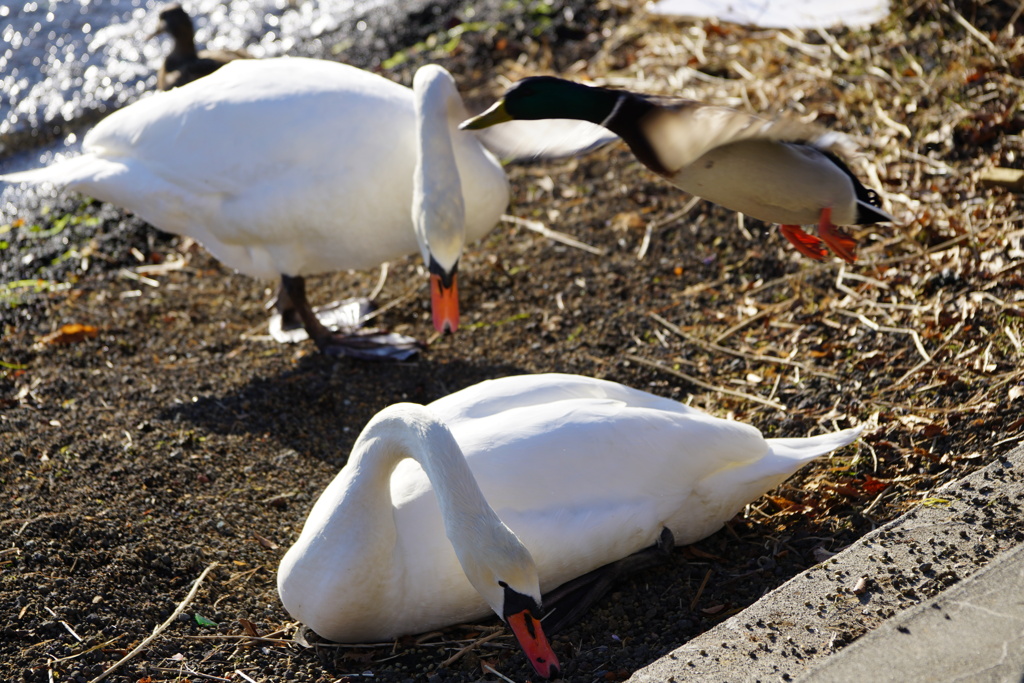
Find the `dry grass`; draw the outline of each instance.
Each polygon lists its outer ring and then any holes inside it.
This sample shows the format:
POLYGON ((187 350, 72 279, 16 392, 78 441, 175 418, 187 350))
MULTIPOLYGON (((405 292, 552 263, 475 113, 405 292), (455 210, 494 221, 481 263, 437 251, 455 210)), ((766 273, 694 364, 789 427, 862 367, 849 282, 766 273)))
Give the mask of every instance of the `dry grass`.
MULTIPOLYGON (((1020 166, 1024 117, 1020 112, 1024 52, 1020 6, 1007 2, 944 4, 926 1, 900 4, 886 21, 868 31, 757 30, 712 22, 684 22, 651 16, 627 4, 614 4, 629 18, 607 37, 597 57, 568 67, 568 75, 600 84, 723 104, 771 116, 786 113, 847 133, 862 151, 850 165, 869 187, 880 189, 899 225, 865 226, 853 232, 860 244, 857 264, 808 263, 772 278, 759 274, 757 249, 720 266, 717 278, 679 289, 672 297, 679 303, 647 312, 651 324, 634 332, 635 344, 622 355, 689 383, 699 403, 718 415, 731 414, 763 427, 778 423, 781 412, 812 430, 851 423, 869 425, 857 454, 815 472, 803 488, 811 493, 800 503, 838 512, 849 503, 874 522, 888 519, 942 485, 1024 441, 1024 363, 1023 222, 1019 194, 981 183, 985 169, 1020 166), (701 316, 692 316, 692 302, 703 309, 701 316)), ((636 211, 611 223, 647 229, 637 255, 643 259, 649 243, 677 230, 695 232, 707 212, 680 197, 677 214, 636 211)), ((557 55, 541 53, 503 66, 509 81, 557 66, 557 55)), ((755 242, 757 232, 737 215, 737 228, 755 242)), ((797 503, 776 499, 782 510, 797 503)))
MULTIPOLYGON (((479 370, 565 370, 605 376, 666 395, 685 396, 706 409, 791 437, 856 424, 869 426, 855 450, 816 465, 750 507, 727 531, 685 551, 692 562, 664 580, 686 598, 675 612, 659 592, 659 622, 643 616, 651 604, 638 599, 635 640, 654 630, 659 651, 731 614, 804 566, 789 542, 798 531, 816 560, 908 507, 941 498, 941 488, 1024 440, 1024 289, 1020 195, 980 183, 985 169, 1021 166, 1023 41, 1018 6, 994 0, 986 4, 912 2, 869 31, 783 32, 651 18, 628 4, 603 3, 614 14, 597 56, 574 64, 539 40, 521 57, 461 77, 484 100, 521 76, 549 70, 646 92, 679 95, 769 114, 791 112, 851 135, 863 152, 851 165, 868 186, 879 189, 900 225, 857 229, 860 261, 853 265, 802 260, 769 229, 680 194, 638 165, 620 145, 568 169, 608 169, 589 182, 609 198, 551 182, 551 168, 514 168, 515 214, 598 246, 605 256, 556 263, 558 284, 538 294, 541 282, 511 275, 517 261, 533 259, 548 238, 516 226, 518 242, 466 252, 473 322, 453 340, 438 340, 431 363, 385 367, 303 358, 311 350, 267 350, 242 330, 263 323, 259 286, 215 271, 207 258, 159 275, 186 304, 124 299, 104 334, 120 363, 167 394, 141 397, 99 353, 31 349, 24 339, 49 319, 79 319, 88 300, 107 317, 106 280, 33 299, 40 311, 6 323, 22 342, 7 357, 9 394, 0 407, 38 432, 77 400, 86 407, 124 392, 119 414, 97 412, 97 428, 34 440, 8 472, 24 498, 6 524, 27 550, 4 549, 0 564, 18 563, 19 576, 9 571, 8 607, 56 577, 70 576, 69 588, 52 589, 47 600, 89 614, 88 599, 102 593, 125 614, 108 628, 126 650, 99 655, 111 642, 96 624, 69 622, 89 639, 86 650, 33 605, 17 657, 23 672, 61 671, 73 650, 91 676, 103 671, 169 613, 138 592, 111 590, 104 582, 159 578, 160 597, 176 604, 207 558, 166 552, 182 532, 254 569, 204 584, 203 612, 219 617, 232 632, 197 636, 198 626, 184 622, 132 663, 170 680, 201 676, 179 662, 181 653, 219 673, 255 666, 273 679, 298 665, 326 680, 320 660, 291 642, 293 626, 276 602, 272 578, 278 551, 250 540, 249 526, 283 545, 301 522, 305 500, 273 506, 330 469, 309 461, 338 451, 385 397, 349 395, 346 388, 394 384, 416 401, 479 370), (120 491, 111 519, 85 517, 87 533, 71 534, 58 522, 90 507, 52 511, 45 480, 70 442, 95 475, 75 465, 75 483, 120 491), (589 328, 580 333, 562 296, 577 273, 594 289, 612 282, 628 305, 581 304, 589 328), (197 479, 193 461, 154 463, 135 453, 173 449, 210 460, 229 477, 197 479), (230 537, 178 519, 178 508, 232 518, 240 533, 230 537), (123 540, 120 529, 145 505, 158 533, 123 540), (786 573, 763 578, 744 560, 762 555, 786 564, 786 573), (66 551, 70 570, 28 547, 28 538, 66 551), (195 413, 165 405, 178 396, 203 396, 195 413), (134 558, 166 554, 173 567, 162 572, 134 558), (275 471, 285 447, 298 447, 304 458, 275 471), (264 490, 264 471, 293 478, 264 490), (155 489, 124 486, 124 469, 155 489), (150 479, 159 463, 166 469, 174 486, 150 479), (233 619, 263 619, 262 636, 233 619), (338 414, 351 421, 354 432, 341 435, 338 414), (143 320, 163 326, 152 342, 143 320), (472 353, 481 357, 480 368, 459 361, 472 353), (194 361, 205 375, 199 383, 187 366, 194 361), (669 631, 682 614, 695 624, 669 631), (736 222, 736 231, 721 229, 721 218, 736 222), (688 570, 699 579, 689 591, 685 583, 688 570), (310 437, 309 423, 325 431, 310 437)), ((464 638, 438 636, 354 652, 319 644, 316 655, 359 670, 368 662, 397 681, 412 674, 391 665, 397 656, 428 669, 457 652, 459 674, 476 680, 469 651, 512 651, 489 630, 474 629, 464 638)), ((602 614, 591 615, 594 632, 573 655, 581 667, 604 667, 602 614)), ((387 312, 415 332, 424 330, 426 313, 404 303, 387 312)), ((400 301, 416 267, 396 266, 388 296, 400 301)), ((333 281, 338 292, 356 288, 357 278, 340 274, 333 281)), ((639 666, 650 652, 630 660, 617 649, 615 666, 639 666)), ((422 59, 458 58, 439 51, 422 59)))

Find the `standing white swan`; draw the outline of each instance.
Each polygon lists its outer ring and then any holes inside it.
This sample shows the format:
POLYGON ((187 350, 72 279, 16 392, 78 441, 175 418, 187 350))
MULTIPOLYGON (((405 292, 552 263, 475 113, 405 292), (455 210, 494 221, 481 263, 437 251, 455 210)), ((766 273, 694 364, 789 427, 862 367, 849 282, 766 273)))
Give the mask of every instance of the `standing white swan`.
POLYGON ((539 674, 549 677, 558 666, 537 621, 541 593, 655 544, 666 527, 679 543, 692 543, 716 531, 740 509, 812 459, 855 440, 858 428, 810 438, 766 439, 752 426, 713 417, 677 402, 606 381, 571 375, 548 374, 512 377, 483 382, 424 406, 401 404, 390 406, 373 418, 356 441, 348 462, 315 504, 298 539, 281 561, 277 587, 288 612, 324 637, 343 642, 365 642, 416 633, 481 617, 489 607, 509 624, 539 674))
MULTIPOLYGON (((104 119, 85 136, 82 155, 48 167, 0 177, 7 182, 51 182, 127 208, 164 231, 193 237, 227 266, 253 277, 282 280, 275 305, 287 321, 300 322, 321 350, 334 353, 357 352, 359 345, 331 332, 317 319, 306 298, 304 276, 347 269, 367 269, 419 250, 431 272, 434 324, 440 332, 458 327, 456 271, 463 246, 492 230, 509 202, 509 184, 501 164, 474 133, 460 132, 457 124, 468 115, 450 74, 438 65, 424 66, 416 73, 412 89, 351 66, 323 60, 280 58, 261 60, 236 60, 185 86, 138 101, 104 119)), ((580 151, 599 141, 594 128, 577 146, 562 127, 544 136, 517 136, 517 156, 580 151), (553 139, 565 144, 553 149, 553 139)))

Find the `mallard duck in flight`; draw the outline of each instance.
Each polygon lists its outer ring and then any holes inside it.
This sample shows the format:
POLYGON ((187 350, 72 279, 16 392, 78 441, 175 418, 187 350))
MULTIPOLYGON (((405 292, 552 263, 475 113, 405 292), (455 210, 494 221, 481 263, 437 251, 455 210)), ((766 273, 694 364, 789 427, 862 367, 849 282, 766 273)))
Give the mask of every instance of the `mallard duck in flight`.
POLYGON ((543 76, 524 79, 511 87, 498 102, 482 114, 462 123, 463 129, 479 129, 510 120, 579 119, 599 124, 623 138, 639 161, 677 187, 725 207, 766 222, 781 224, 781 232, 802 254, 819 261, 827 255, 826 245, 847 262, 854 262, 856 242, 835 226, 862 225, 895 220, 882 209, 878 193, 863 186, 840 157, 845 136, 789 119, 769 120, 740 111, 690 100, 658 97, 627 91, 590 86, 554 77, 543 76), (820 239, 805 232, 798 226, 818 223, 820 239))

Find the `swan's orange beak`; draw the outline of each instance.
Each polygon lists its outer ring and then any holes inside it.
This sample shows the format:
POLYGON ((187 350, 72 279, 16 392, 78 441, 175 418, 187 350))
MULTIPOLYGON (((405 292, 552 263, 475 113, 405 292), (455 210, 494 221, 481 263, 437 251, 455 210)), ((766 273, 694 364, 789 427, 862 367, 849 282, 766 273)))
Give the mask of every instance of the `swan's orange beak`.
POLYGON ((457 283, 455 272, 451 275, 448 282, 439 274, 432 272, 430 276, 433 323, 437 331, 443 333, 452 333, 459 327, 459 312, 457 283))
POLYGON ((551 678, 559 673, 559 665, 558 660, 543 631, 539 620, 535 618, 529 609, 509 615, 507 621, 525 654, 539 675, 545 678, 551 678))

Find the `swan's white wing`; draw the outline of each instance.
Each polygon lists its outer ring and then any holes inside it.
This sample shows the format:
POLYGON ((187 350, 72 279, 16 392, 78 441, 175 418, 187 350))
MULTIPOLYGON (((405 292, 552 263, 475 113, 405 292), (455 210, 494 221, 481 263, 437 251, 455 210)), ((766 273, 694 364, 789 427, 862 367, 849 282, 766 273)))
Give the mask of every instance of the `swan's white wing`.
POLYGON ((749 500, 726 492, 710 506, 697 496, 702 481, 725 469, 757 469, 769 449, 758 431, 750 426, 701 414, 628 406, 612 398, 566 400, 511 409, 490 417, 466 420, 452 427, 484 494, 501 519, 516 532, 534 556, 546 588, 653 544, 664 526, 669 526, 681 544, 692 542, 714 531, 749 500))
POLYGON ((548 160, 587 154, 617 139, 617 135, 598 125, 586 121, 563 119, 547 119, 543 120, 513 120, 476 131, 466 131, 466 134, 475 134, 483 145, 500 159, 510 161, 548 160))
POLYGON ((673 401, 613 383, 582 377, 555 374, 504 378, 481 384, 430 405, 431 411, 448 414, 449 424, 489 502, 502 520, 519 535, 536 559, 545 588, 653 544, 664 526, 670 528, 679 544, 692 543, 714 532, 746 505, 816 457, 852 442, 860 432, 856 429, 805 439, 765 440, 756 428, 742 423, 719 419, 673 401), (569 557, 574 571, 565 569, 569 557))
POLYGON ((544 404, 577 399, 610 399, 632 407, 643 407, 684 414, 705 414, 700 411, 675 401, 617 383, 585 376, 553 373, 511 376, 482 382, 434 401, 427 407, 450 427, 464 420, 486 418, 519 408, 533 407, 542 412, 544 404))
POLYGON ((12 180, 48 180, 130 209, 163 230, 194 237, 228 266, 254 276, 272 278, 279 274, 306 275, 348 268, 368 268, 418 248, 410 226, 409 204, 395 199, 412 196, 414 109, 411 90, 376 75, 338 63, 297 58, 238 60, 186 86, 143 99, 107 117, 84 137, 86 156, 104 160, 91 176, 86 162, 72 160, 51 168, 14 176, 12 180))

